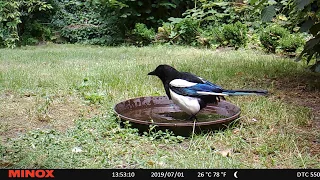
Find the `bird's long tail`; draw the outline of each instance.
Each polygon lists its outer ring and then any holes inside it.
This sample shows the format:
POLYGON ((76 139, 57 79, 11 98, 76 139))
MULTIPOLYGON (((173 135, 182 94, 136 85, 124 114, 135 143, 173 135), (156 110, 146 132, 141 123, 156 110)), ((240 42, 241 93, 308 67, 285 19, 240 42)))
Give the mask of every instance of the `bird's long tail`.
POLYGON ((224 94, 230 96, 234 96, 249 95, 267 95, 268 93, 268 91, 266 90, 223 90, 222 94, 224 94))

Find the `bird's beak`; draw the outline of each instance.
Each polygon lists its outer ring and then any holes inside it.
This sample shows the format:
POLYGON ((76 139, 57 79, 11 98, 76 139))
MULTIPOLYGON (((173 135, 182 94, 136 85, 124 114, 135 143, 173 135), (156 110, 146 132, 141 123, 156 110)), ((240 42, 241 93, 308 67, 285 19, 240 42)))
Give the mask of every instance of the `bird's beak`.
POLYGON ((149 72, 148 75, 156 75, 155 71, 151 71, 153 72, 149 72))

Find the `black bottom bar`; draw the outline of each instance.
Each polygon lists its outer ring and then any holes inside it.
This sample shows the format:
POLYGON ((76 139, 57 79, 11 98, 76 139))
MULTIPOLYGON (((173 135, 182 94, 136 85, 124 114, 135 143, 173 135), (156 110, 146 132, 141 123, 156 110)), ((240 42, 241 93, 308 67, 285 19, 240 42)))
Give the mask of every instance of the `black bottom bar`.
POLYGON ((250 179, 254 178, 283 179, 320 179, 320 169, 0 169, 0 179, 32 178, 41 178, 48 179, 52 178, 56 179, 71 178, 79 178, 109 179, 179 179, 183 180, 188 179, 250 179))

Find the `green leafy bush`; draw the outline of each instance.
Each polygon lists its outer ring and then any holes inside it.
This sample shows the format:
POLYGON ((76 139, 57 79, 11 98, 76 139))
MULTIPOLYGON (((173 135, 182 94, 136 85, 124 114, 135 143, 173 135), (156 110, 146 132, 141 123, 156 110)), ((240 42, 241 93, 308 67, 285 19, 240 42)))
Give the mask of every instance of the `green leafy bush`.
POLYGON ((163 23, 162 27, 158 27, 158 32, 156 36, 156 42, 169 42, 177 44, 194 45, 198 44, 197 43, 197 39, 200 34, 199 23, 197 20, 189 18, 174 18, 172 17, 168 19, 170 22, 163 23))
POLYGON ((23 45, 35 45, 39 43, 39 40, 33 37, 29 34, 28 35, 24 35, 22 38, 21 43, 23 45))
POLYGON ((18 32, 18 24, 22 22, 21 21, 20 17, 21 15, 19 11, 20 5, 12 0, 9 0, 5 2, 1 1, 0 4, 0 47, 10 47, 12 48, 16 46, 16 41, 17 43, 19 39, 18 32))
POLYGON ((238 21, 234 24, 225 24, 223 27, 223 32, 222 30, 223 36, 225 41, 227 41, 227 45, 230 46, 238 48, 246 45, 248 39, 247 36, 247 32, 248 30, 245 24, 242 24, 242 23, 238 21))
POLYGON ((68 42, 74 43, 93 44, 99 45, 104 44, 106 43, 103 37, 105 33, 104 29, 100 26, 98 26, 90 24, 73 24, 68 26, 67 26, 61 30, 61 35, 68 40, 68 42))
MULTIPOLYGON (((45 1, 35 0, 7 0, 5 1, 0 1, 0 47, 8 47, 12 48, 16 47, 21 39, 20 36, 26 32, 25 26, 29 23, 37 22, 39 20, 44 21, 48 21, 51 13, 52 6, 45 1)), ((36 39, 35 36, 31 38, 36 39)), ((26 33, 31 33, 30 31, 26 33)), ((31 36, 30 34, 27 36, 31 36)))
POLYGON ((146 25, 142 23, 136 23, 132 33, 136 42, 136 44, 141 45, 145 45, 150 44, 154 39, 156 34, 153 28, 148 29, 146 25))
POLYGON ((112 16, 107 19, 102 18, 97 9, 99 6, 80 0, 58 0, 57 5, 59 10, 58 10, 53 18, 52 25, 59 32, 60 36, 68 42, 73 43, 91 44, 100 45, 116 45, 123 41, 123 36, 119 30, 118 26, 116 25, 117 21, 117 17, 112 16))
POLYGON ((290 33, 288 30, 280 26, 276 25, 271 25, 264 29, 260 34, 260 41, 262 45, 268 52, 273 52, 273 54, 278 46, 279 46, 280 40, 281 39, 289 35, 290 33))
POLYGON ((222 29, 223 31, 223 27, 221 26, 213 27, 213 25, 201 30, 201 36, 202 36, 208 39, 208 43, 209 43, 211 47, 216 48, 223 45, 224 39, 222 29))
MULTIPOLYGON (((110 1, 102 0, 89 0, 89 2, 92 2, 100 7, 96 10, 102 14, 107 20, 111 16, 116 16, 121 24, 124 25, 125 29, 131 31, 134 27, 136 23, 143 23, 150 27, 154 27, 154 28, 159 26, 170 17, 181 17, 181 14, 189 8, 191 8, 195 5, 193 0, 176 0, 172 1, 164 0, 151 1, 125 0, 114 0, 110 1)), ((122 28, 118 30, 123 30, 122 28)))
POLYGON ((176 39, 178 44, 196 45, 196 39, 199 34, 199 24, 197 20, 189 18, 179 19, 181 18, 171 18, 168 20, 171 20, 174 25, 174 28, 170 35, 173 39, 173 40, 176 39))
POLYGON ((204 0, 195 2, 197 3, 196 8, 191 8, 187 10, 183 13, 184 17, 188 18, 192 18, 196 19, 200 21, 202 27, 213 25, 215 26, 228 23, 233 23, 237 21, 246 22, 250 22, 255 21, 259 19, 259 17, 252 15, 256 13, 253 9, 253 7, 244 2, 234 2, 218 0, 210 0, 212 1, 204 0))
POLYGON ((102 103, 103 99, 104 101, 105 96, 103 94, 99 93, 85 93, 84 95, 84 99, 88 101, 92 104, 98 104, 102 103))
POLYGON ((196 45, 197 45, 197 38, 198 40, 200 34, 199 23, 197 20, 189 18, 174 18, 172 17, 168 19, 170 22, 163 23, 162 27, 158 27, 158 32, 155 38, 157 43, 158 42, 162 42, 160 43, 166 42, 170 42, 175 44, 196 45))
POLYGON ((167 21, 169 17, 181 17, 182 13, 188 8, 192 8, 194 4, 194 0, 181 0, 169 1, 165 0, 149 1, 125 0, 114 0, 110 1, 102 0, 90 0, 85 2, 90 2, 96 6, 95 12, 99 13, 102 20, 109 23, 111 17, 117 17, 113 24, 108 28, 113 27, 115 30, 112 36, 116 35, 129 43, 141 45, 144 43, 148 44, 145 38, 141 42, 140 35, 133 34, 133 28, 134 30, 137 23, 142 23, 151 28, 156 28, 162 25, 163 22, 167 21), (134 35, 135 37, 131 36, 134 35))
POLYGON ((163 23, 161 27, 158 27, 158 29, 157 33, 155 37, 155 42, 162 43, 166 43, 170 42, 170 41, 172 37, 170 36, 173 30, 174 26, 175 25, 168 22, 164 22, 166 23, 163 23))
POLYGON ((35 45, 43 41, 51 41, 53 36, 51 28, 36 21, 32 23, 26 23, 24 32, 21 36, 21 44, 24 45, 35 45))
POLYGON ((219 47, 220 46, 228 46, 238 48, 246 45, 248 40, 247 34, 248 30, 247 26, 238 21, 236 23, 232 24, 225 24, 221 26, 214 27, 210 27, 204 30, 203 33, 205 37, 208 37, 208 41, 210 42, 211 46, 219 47))
POLYGON ((298 34, 291 34, 289 35, 284 37, 279 40, 279 47, 277 47, 285 52, 296 52, 297 50, 298 49, 303 47, 305 43, 305 39, 303 37, 298 34))

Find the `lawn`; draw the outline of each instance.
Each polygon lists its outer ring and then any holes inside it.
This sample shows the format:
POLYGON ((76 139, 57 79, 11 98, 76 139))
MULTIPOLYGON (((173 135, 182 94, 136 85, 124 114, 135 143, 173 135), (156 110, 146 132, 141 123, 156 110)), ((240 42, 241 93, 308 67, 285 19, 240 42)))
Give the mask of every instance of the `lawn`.
POLYGON ((315 122, 319 117, 319 83, 320 75, 308 71, 304 62, 295 62, 291 59, 268 54, 252 50, 213 50, 174 46, 132 47, 108 47, 69 45, 44 45, 46 46, 26 47, 15 49, 0 49, 0 134, 1 138, 0 153, 0 167, 5 168, 320 168, 320 133, 315 122), (191 137, 180 137, 168 132, 151 131, 141 135, 127 123, 123 128, 113 111, 114 105, 121 101, 134 97, 166 95, 159 79, 146 75, 160 64, 169 64, 182 71, 188 71, 198 75, 227 89, 267 89, 270 93, 268 97, 254 96, 230 97, 226 99, 241 108, 241 116, 237 123, 224 130, 207 133, 196 134, 191 137))

